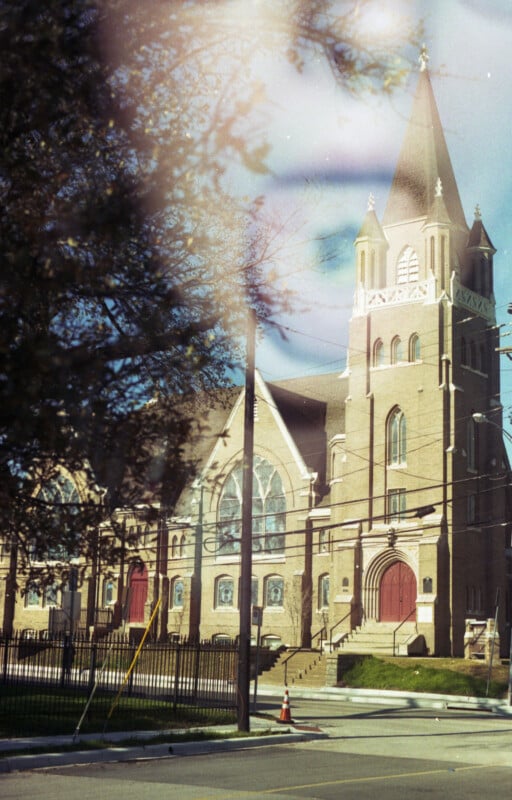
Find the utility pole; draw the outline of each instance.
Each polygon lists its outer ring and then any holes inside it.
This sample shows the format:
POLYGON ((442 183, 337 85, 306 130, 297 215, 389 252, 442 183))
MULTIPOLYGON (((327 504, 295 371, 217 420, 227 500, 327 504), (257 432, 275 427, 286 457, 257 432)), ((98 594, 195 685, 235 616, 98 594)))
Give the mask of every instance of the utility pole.
POLYGON ((193 598, 191 598, 191 628, 192 638, 200 642, 200 631, 202 607, 202 559, 203 537, 203 494, 204 488, 201 480, 199 487, 198 514, 195 529, 194 552, 194 568, 193 591, 193 598))
POLYGON ((255 373, 255 343, 256 321, 254 310, 250 309, 248 321, 245 384, 244 443, 242 501, 241 559, 240 566, 240 618, 239 641, 238 682, 238 730, 244 732, 250 731, 250 651, 251 629, 251 589, 252 567, 252 510, 254 431, 255 373))

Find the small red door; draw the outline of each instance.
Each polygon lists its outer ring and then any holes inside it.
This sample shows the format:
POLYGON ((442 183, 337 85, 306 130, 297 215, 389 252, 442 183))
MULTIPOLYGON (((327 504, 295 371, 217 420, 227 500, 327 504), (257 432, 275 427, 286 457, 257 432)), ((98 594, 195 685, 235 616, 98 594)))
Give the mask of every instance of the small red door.
POLYGON ((145 620, 145 614, 144 614, 148 591, 148 575, 146 565, 133 567, 130 577, 130 596, 128 621, 131 623, 143 623, 145 620))
POLYGON ((410 567, 402 561, 395 561, 388 567, 382 577, 380 587, 380 610, 379 619, 383 622, 399 622, 405 619, 412 621, 416 621, 416 602, 417 592, 415 575, 410 567))

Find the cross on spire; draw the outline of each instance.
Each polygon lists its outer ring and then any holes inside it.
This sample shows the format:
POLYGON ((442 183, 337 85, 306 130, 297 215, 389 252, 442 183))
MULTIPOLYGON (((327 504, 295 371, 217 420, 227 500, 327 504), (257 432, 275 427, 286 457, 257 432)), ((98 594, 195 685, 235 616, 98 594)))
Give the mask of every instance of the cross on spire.
POLYGON ((426 44, 423 44, 420 53, 419 57, 420 71, 422 72, 427 71, 429 58, 428 51, 426 44))

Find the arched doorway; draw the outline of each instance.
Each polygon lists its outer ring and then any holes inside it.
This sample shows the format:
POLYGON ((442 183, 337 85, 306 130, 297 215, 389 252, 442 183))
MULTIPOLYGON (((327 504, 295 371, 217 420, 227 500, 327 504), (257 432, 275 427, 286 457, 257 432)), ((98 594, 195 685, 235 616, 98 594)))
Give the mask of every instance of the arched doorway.
POLYGON ((403 561, 395 561, 385 570, 380 581, 379 604, 379 621, 384 622, 399 622, 405 619, 412 621, 416 621, 416 603, 417 591, 415 575, 411 568, 403 561))
POLYGON ((148 576, 147 569, 145 565, 134 566, 131 572, 129 585, 130 591, 128 623, 143 623, 145 620, 145 605, 148 593, 148 576))

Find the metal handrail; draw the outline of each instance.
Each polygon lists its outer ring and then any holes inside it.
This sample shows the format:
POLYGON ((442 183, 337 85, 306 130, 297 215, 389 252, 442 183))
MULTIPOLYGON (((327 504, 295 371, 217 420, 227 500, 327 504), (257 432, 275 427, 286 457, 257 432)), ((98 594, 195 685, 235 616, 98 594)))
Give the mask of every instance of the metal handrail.
POLYGON ((332 641, 332 635, 335 629, 349 617, 351 616, 352 611, 350 610, 347 614, 336 623, 329 629, 329 648, 331 653, 332 651, 333 644, 332 641))
POLYGON ((397 632, 401 627, 412 615, 416 613, 416 607, 414 607, 409 613, 399 624, 393 631, 393 656, 397 655, 396 654, 395 652, 396 642, 396 634, 397 632))
MULTIPOLYGON (((288 670, 288 663, 296 654, 307 648, 298 647, 283 661, 284 671, 284 685, 287 686, 288 684, 287 678, 288 670)), ((322 628, 314 634, 311 638, 312 643, 316 637, 320 635, 320 650, 322 649, 322 645, 323 639, 322 634, 327 631, 324 625, 322 628)))

